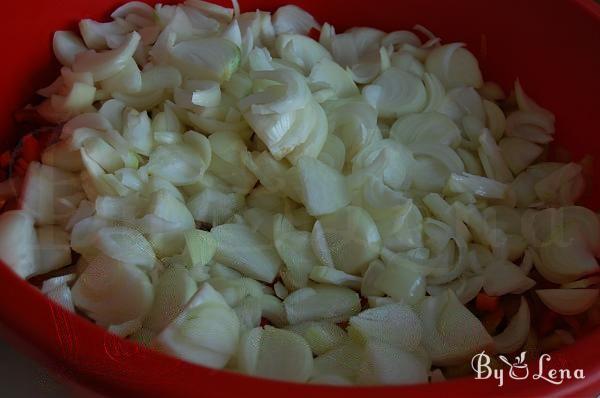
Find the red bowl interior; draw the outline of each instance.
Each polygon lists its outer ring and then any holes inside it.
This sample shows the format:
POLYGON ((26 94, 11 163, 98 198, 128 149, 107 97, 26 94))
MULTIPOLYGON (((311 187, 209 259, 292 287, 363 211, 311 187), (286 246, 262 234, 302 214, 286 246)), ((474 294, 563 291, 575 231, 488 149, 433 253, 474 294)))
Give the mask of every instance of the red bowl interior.
MULTIPOLYGON (((326 0, 241 0, 242 10, 263 9, 271 10, 288 2, 301 5, 321 21, 333 23, 339 31, 352 26, 374 26, 388 31, 410 28, 417 23, 424 25, 446 41, 463 41, 478 56, 486 80, 498 81, 508 93, 517 76, 532 97, 557 115, 557 140, 553 146, 555 153, 569 152, 574 160, 600 153, 600 112, 598 108, 600 57, 600 6, 592 0, 551 1, 539 0, 518 1, 514 0, 406 0, 396 1, 326 0)), ((195 366, 148 350, 110 335, 82 318, 73 315, 46 300, 37 290, 0 264, 0 322, 5 336, 19 342, 65 377, 101 392, 112 395, 187 396, 192 393, 208 397, 225 397, 241 394, 250 397, 282 396, 291 397, 323 396, 332 397, 378 397, 459 395, 498 396, 595 396, 600 389, 600 330, 557 353, 545 368, 584 369, 586 377, 584 381, 565 381, 560 387, 540 380, 516 381, 506 380, 504 387, 498 389, 496 381, 463 379, 433 385, 365 388, 341 388, 291 384, 261 380, 195 366)), ((58 72, 58 66, 51 56, 51 37, 54 30, 75 28, 77 20, 87 17, 99 19, 106 17, 111 9, 125 2, 121 0, 82 1, 78 0, 35 0, 26 2, 11 1, 4 5, 6 17, 0 28, 5 41, 5 60, 1 66, 4 77, 1 82, 0 150, 15 143, 12 113, 31 99, 33 91, 51 82, 58 72)), ((589 183, 584 204, 598 210, 596 203, 600 196, 600 182, 595 176, 596 184, 589 183)), ((600 162, 595 161, 591 175, 600 176, 600 162)))

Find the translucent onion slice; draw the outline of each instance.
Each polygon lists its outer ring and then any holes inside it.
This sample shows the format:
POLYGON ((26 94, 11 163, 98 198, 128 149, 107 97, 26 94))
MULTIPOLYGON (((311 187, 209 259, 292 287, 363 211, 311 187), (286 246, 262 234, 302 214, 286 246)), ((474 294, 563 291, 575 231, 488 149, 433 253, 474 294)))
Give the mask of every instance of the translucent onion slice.
POLYGON ((287 329, 302 336, 310 346, 314 355, 321 355, 345 343, 347 339, 347 335, 344 329, 332 322, 326 321, 322 321, 318 322, 309 322, 288 326, 287 329))
POLYGON ((361 307, 360 303, 360 299, 357 293, 348 288, 323 285, 303 288, 296 291, 287 296, 283 302, 288 321, 291 325, 311 321, 329 320, 335 322, 340 322, 359 312, 361 307))
POLYGON ((37 239, 38 245, 36 249, 38 253, 37 256, 39 259, 37 274, 42 274, 65 267, 71 263, 71 252, 69 244, 69 234, 65 232, 62 228, 51 226, 42 226, 37 229, 37 239))
POLYGON ((314 366, 313 377, 331 377, 342 378, 346 380, 354 380, 362 363, 364 352, 363 347, 351 341, 349 342, 318 356, 314 360, 314 366))
POLYGON ((314 18, 308 13, 302 9, 294 5, 287 5, 278 8, 276 12, 272 15, 273 26, 277 35, 288 33, 304 35, 308 34, 311 29, 318 29, 321 27, 314 18))
POLYGON ((395 67, 391 67, 385 71, 375 80, 373 84, 363 88, 363 95, 369 104, 379 111, 380 116, 385 117, 397 117, 408 113, 421 111, 424 107, 426 103, 426 91, 422 81, 410 73, 406 72, 399 68, 395 67))
POLYGON ((544 304, 553 311, 562 315, 575 315, 586 311, 595 304, 599 295, 599 289, 540 289, 535 291, 544 304))
POLYGON ((87 266, 76 282, 72 289, 73 301, 76 307, 83 311, 94 320, 105 325, 118 325, 145 316, 151 307, 154 295, 153 288, 147 275, 134 265, 126 264, 105 256, 100 255, 89 259, 87 266))
POLYGON ((364 209, 353 206, 348 206, 319 219, 319 228, 313 228, 313 239, 317 241, 325 241, 333 263, 336 268, 350 274, 356 274, 361 270, 365 268, 367 264, 378 256, 381 249, 381 238, 376 225, 371 217, 364 209), (322 236, 315 237, 314 235, 322 235, 322 236))
POLYGON ((520 138, 514 137, 506 137, 501 140, 499 144, 500 149, 511 171, 515 174, 519 174, 537 159, 543 151, 542 147, 520 138))
POLYGON ((94 51, 88 51, 78 54, 73 65, 73 70, 78 73, 85 72, 92 72, 95 81, 101 81, 113 76, 125 68, 138 46, 141 38, 137 32, 133 32, 129 37, 125 43, 116 49, 98 53, 94 51))
POLYGON ((223 368, 234 354, 237 348, 240 331, 240 325, 236 313, 227 305, 222 296, 206 282, 191 299, 181 314, 155 338, 154 342, 159 350, 194 363, 214 368, 223 368))
POLYGON ((67 284, 76 279, 76 274, 69 274, 62 276, 48 279, 43 282, 41 290, 48 298, 57 303, 67 310, 74 313, 75 311, 70 288, 67 284))
POLYGON ((278 36, 275 42, 275 49, 277 53, 284 60, 298 66, 306 73, 310 73, 315 65, 324 59, 331 59, 330 53, 320 44, 316 41, 308 37, 297 34, 283 34, 278 36))
POLYGON ((255 79, 265 79, 280 83, 277 85, 273 85, 258 93, 253 94, 243 99, 239 103, 239 108, 243 113, 249 110, 253 113, 262 115, 274 113, 284 113, 297 110, 305 106, 310 98, 310 92, 302 75, 291 69, 281 69, 270 71, 255 71, 251 72, 250 76, 255 79))
POLYGON ((244 207, 244 198, 242 194, 238 193, 225 193, 212 188, 206 188, 196 195, 192 196, 187 203, 187 205, 195 220, 208 223, 213 226, 217 226, 226 223, 230 218, 244 207))
POLYGON ((270 283, 274 280, 279 270, 281 261, 274 247, 263 238, 255 234, 246 226, 238 224, 226 224, 213 228, 211 232, 218 244, 215 259, 220 262, 237 270, 242 273, 258 280, 270 283))
POLYGON ((430 356, 433 364, 443 366, 461 364, 475 353, 493 346, 493 340, 478 319, 465 307, 461 303, 450 290, 443 294, 426 298, 417 305, 417 312, 423 323, 423 335, 422 344, 430 356))
POLYGON ((299 335, 290 331, 268 327, 262 328, 255 328, 246 333, 241 339, 237 355, 237 361, 238 369, 246 374, 279 380, 302 382, 307 381, 313 369, 313 360, 311 350, 307 342, 299 335))
POLYGON ((308 80, 312 84, 328 87, 334 90, 338 98, 342 98, 351 97, 359 94, 359 91, 350 74, 336 63, 327 57, 322 57, 312 68, 308 80))
POLYGON ((228 40, 220 38, 202 38, 192 40, 182 41, 176 44, 169 49, 170 58, 174 65, 178 68, 186 75, 195 79, 208 80, 214 80, 220 82, 227 80, 238 68, 240 61, 240 50, 235 44, 228 40))
POLYGON ((356 290, 360 289, 362 278, 349 274, 331 267, 323 266, 314 266, 310 272, 309 277, 312 280, 318 283, 328 284, 340 286, 346 286, 356 290))
POLYGON ((350 335, 361 343, 375 341, 387 344, 397 349, 408 351, 414 351, 420 344, 423 332, 422 329, 421 321, 415 312, 407 304, 396 303, 366 310, 357 315, 352 317, 349 322, 350 328, 350 335), (400 329, 403 333, 397 333, 400 329))
POLYGON ((305 231, 297 231, 284 215, 278 214, 273 217, 273 225, 272 232, 275 247, 279 255, 285 264, 284 268, 281 271, 281 276, 287 288, 291 290, 295 290, 306 286, 312 269, 318 265, 319 261, 313 253, 310 242, 310 233, 305 231))
POLYGON ((493 337, 496 352, 501 353, 512 353, 518 351, 525 343, 529 335, 530 327, 530 312, 528 304, 525 298, 521 296, 521 301, 519 309, 509 322, 508 326, 499 334, 493 337))
POLYGON ((425 275, 428 271, 422 268, 417 264, 399 255, 393 253, 387 249, 382 249, 382 258, 385 264, 385 269, 379 276, 375 282, 375 286, 396 301, 403 301, 411 304, 415 304, 422 300, 425 295, 425 283, 426 285, 425 275))
POLYGON ((21 210, 6 211, 0 215, 0 260, 13 270, 16 274, 25 279, 39 272, 39 262, 38 253, 35 249, 37 246, 37 236, 34 227, 35 220, 28 212, 21 210))
POLYGON ((68 31, 58 31, 54 33, 53 40, 53 50, 56 57, 63 66, 72 66, 77 55, 87 50, 87 48, 79 37, 72 32, 68 31))
POLYGON ((499 296, 511 293, 517 294, 522 293, 531 288, 535 285, 535 281, 527 277, 519 267, 510 262, 500 260, 492 263, 487 266, 484 272, 485 281, 483 287, 484 291, 489 295, 495 296, 499 296))
POLYGON ((414 143, 423 142, 434 142, 447 145, 454 147, 459 144, 461 135, 460 131, 454 122, 445 115, 435 112, 409 114, 397 120, 390 129, 390 137, 409 147, 414 143))
POLYGON ((75 210, 79 202, 84 196, 79 197, 79 200, 75 200, 81 193, 81 188, 79 180, 77 176, 54 167, 33 162, 28 167, 22 191, 21 204, 22 208, 32 214, 37 223, 42 225, 59 223, 68 219, 75 210), (67 198, 72 198, 73 202, 68 201, 67 198))
POLYGON ((182 267, 169 267, 160 276, 155 286, 155 295, 152 307, 144 321, 144 327, 149 330, 157 333, 161 331, 176 318, 197 290, 196 282, 191 277, 186 269, 182 267))
POLYGON ((463 172, 462 174, 458 174, 452 173, 448 181, 446 188, 449 192, 457 194, 467 192, 484 198, 497 199, 502 199, 506 197, 508 188, 508 185, 504 184, 492 179, 474 175, 463 172))
POLYGON ((297 160, 296 166, 287 171, 289 187, 296 190, 297 194, 292 195, 301 201, 305 206, 309 214, 314 216, 318 216, 335 212, 348 204, 350 200, 344 177, 340 172, 328 166, 317 159, 305 156, 297 160))
POLYGON ((440 46, 431 51, 426 60, 426 68, 428 72, 436 75, 446 88, 450 89, 461 86, 470 86, 478 88, 483 84, 482 76, 479 67, 478 62, 471 52, 463 48, 463 43, 452 43, 446 45, 440 46))
POLYGON ((363 362, 358 372, 357 383, 365 385, 382 385, 391 384, 395 385, 424 383, 428 380, 428 376, 430 364, 428 358, 424 358, 417 353, 405 351, 381 342, 371 341, 365 346, 363 362))
POLYGON ((195 132, 190 131, 184 135, 184 144, 174 144, 158 146, 152 152, 146 167, 149 174, 158 176, 167 180, 176 185, 186 185, 195 182, 205 173, 210 161, 210 145, 207 138, 195 132), (201 147, 195 147, 189 144, 196 138, 201 147), (190 139, 186 140, 186 135, 190 139))

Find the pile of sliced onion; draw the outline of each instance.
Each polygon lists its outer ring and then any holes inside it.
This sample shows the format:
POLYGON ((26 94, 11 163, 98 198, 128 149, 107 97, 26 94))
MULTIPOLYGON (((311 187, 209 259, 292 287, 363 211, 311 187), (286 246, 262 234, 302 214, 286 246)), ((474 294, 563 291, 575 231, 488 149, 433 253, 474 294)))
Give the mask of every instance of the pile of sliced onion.
POLYGON ((62 269, 78 257, 75 266, 45 279, 41 292, 70 311, 79 311, 108 331, 200 365, 279 380, 341 385, 408 384, 442 381, 483 350, 510 354, 530 347, 532 300, 539 300, 553 312, 569 316, 591 311, 598 303, 600 224, 596 212, 576 205, 584 187, 581 164, 543 161, 546 147, 554 138, 554 115, 532 100, 517 80, 509 102, 498 84, 484 80, 476 57, 461 43, 444 43, 424 27, 387 33, 367 26, 339 32, 330 24, 322 25, 301 8, 289 5, 270 12, 241 12, 235 0, 231 9, 200 0, 187 0, 183 4, 150 6, 133 0, 114 11, 109 22, 81 21, 78 33, 63 31, 54 34, 53 51, 63 67, 55 82, 37 92, 44 98, 34 109, 50 124, 62 125, 59 139, 43 150, 40 162, 30 162, 25 178, 0 183, 0 201, 11 198, 18 186, 19 209, 0 213, 0 259, 24 279, 62 269), (520 308, 501 324, 506 326, 490 333, 471 309, 476 297, 510 295, 520 295, 520 308))

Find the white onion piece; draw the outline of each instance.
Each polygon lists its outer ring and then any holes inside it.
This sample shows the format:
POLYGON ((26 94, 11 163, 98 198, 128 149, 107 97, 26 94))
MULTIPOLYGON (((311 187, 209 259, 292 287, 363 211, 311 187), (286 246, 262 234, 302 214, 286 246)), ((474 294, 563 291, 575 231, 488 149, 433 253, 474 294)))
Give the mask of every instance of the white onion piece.
POLYGON ((496 352, 501 353, 512 353, 518 351, 525 343, 529 335, 530 327, 530 312, 528 304, 525 298, 521 297, 521 301, 519 309, 509 322, 508 326, 499 334, 493 337, 496 352))
POLYGON ((310 271, 309 278, 314 281, 320 283, 341 286, 346 286, 356 290, 360 289, 362 278, 352 275, 346 273, 337 269, 325 266, 316 266, 310 271))
POLYGON ((421 321, 409 305, 397 303, 366 310, 357 315, 350 318, 349 324, 351 329, 350 335, 358 339, 362 343, 374 341, 387 344, 397 349, 408 351, 414 351, 420 344, 423 331, 421 321), (401 329, 402 333, 398 333, 401 329))
POLYGON ((446 45, 440 46, 431 51, 426 60, 426 68, 428 72, 436 75, 445 86, 450 89, 460 86, 471 86, 479 89, 483 82, 477 59, 468 50, 464 49, 462 43, 452 43, 446 45))
POLYGON ((382 249, 382 258, 385 264, 385 269, 379 276, 375 282, 375 286, 396 301, 403 301, 411 304, 415 304, 422 300, 425 295, 425 274, 428 272, 417 264, 403 257, 393 253, 387 249, 382 249))
POLYGON ((368 209, 376 224, 381 236, 383 242, 383 246, 394 251, 402 251, 422 247, 422 214, 412 201, 407 201, 406 203, 385 209, 368 209))
POLYGON ((507 194, 508 186, 495 180, 488 178, 464 173, 460 174, 451 173, 446 189, 453 193, 462 193, 467 192, 481 197, 493 199, 503 199, 507 194))
POLYGON ((231 75, 237 70, 240 60, 240 52, 237 46, 229 40, 218 38, 204 38, 185 41, 180 42, 168 49, 171 61, 178 68, 186 75, 196 79, 222 81, 228 80, 231 75))
POLYGON ((385 117, 397 117, 408 113, 421 111, 425 105, 426 101, 426 94, 425 87, 420 79, 396 67, 391 67, 385 71, 375 80, 373 84, 363 88, 363 95, 369 104, 379 111, 380 116, 385 117))
POLYGON ((539 181, 535 184, 534 189, 539 199, 548 204, 572 205, 579 197, 582 193, 584 188, 584 183, 581 174, 582 168, 579 164, 569 163, 564 165, 539 181))
POLYGON ((227 304, 221 295, 211 287, 209 283, 205 283, 192 298, 178 317, 157 336, 154 341, 159 350, 184 359, 194 363, 214 368, 223 368, 236 351, 240 332, 240 325, 236 314, 227 304))
POLYGON ((140 232, 129 228, 121 227, 107 227, 99 230, 98 232, 96 245, 104 254, 117 260, 122 262, 134 264, 150 269, 155 265, 156 257, 150 244, 140 232))
POLYGON ((540 146, 520 138, 514 137, 506 137, 500 141, 499 146, 503 156, 511 171, 515 174, 519 174, 537 159, 543 153, 543 148, 540 146))
POLYGON ((142 75, 136 63, 133 59, 130 59, 122 70, 113 76, 106 79, 101 82, 101 89, 108 93, 121 92, 128 94, 140 92, 142 88, 142 75))
POLYGON ((225 224, 220 226, 213 228, 211 232, 218 244, 215 256, 216 260, 237 270, 242 273, 258 280, 264 281, 269 283, 273 281, 279 270, 281 261, 274 247, 261 237, 256 235, 247 226, 236 224, 225 224))
POLYGON ((234 15, 233 9, 224 7, 216 4, 201 0, 187 0, 183 3, 186 5, 194 8, 200 11, 204 14, 211 18, 221 21, 230 22, 234 15))
POLYGON ((312 269, 319 264, 319 260, 314 256, 310 243, 310 233, 305 231, 298 231, 294 227, 282 214, 274 215, 272 228, 275 248, 285 265, 280 274, 287 288, 295 290, 306 286, 312 269))
POLYGON ((310 73, 315 65, 324 59, 331 59, 330 53, 320 44, 316 41, 308 37, 296 34, 282 34, 277 37, 275 44, 276 51, 283 60, 298 66, 305 73, 310 73))
POLYGON ((482 133, 479 137, 479 142, 481 146, 479 150, 479 155, 484 167, 486 174, 489 178, 495 179, 501 182, 508 183, 512 182, 514 178, 503 157, 501 149, 496 143, 488 129, 484 129, 482 133), (486 163, 488 166, 486 169, 486 163))
POLYGON ((365 347, 364 356, 364 360, 358 372, 357 383, 365 385, 382 384, 380 385, 392 384, 396 385, 422 383, 428 381, 428 374, 430 365, 429 360, 422 357, 418 353, 405 351, 384 343, 376 342, 369 342, 365 347))
POLYGON ((345 162, 345 157, 346 149, 343 142, 336 135, 329 134, 321 152, 318 157, 318 160, 331 167, 341 172, 343 169, 345 162))
POLYGON ((249 375, 260 376, 272 379, 301 382, 307 381, 313 370, 313 360, 311 350, 307 342, 299 335, 290 331, 268 327, 262 328, 255 328, 246 333, 241 339, 237 355, 237 364, 240 371, 249 375))
POLYGON ((591 287, 600 283, 600 276, 591 276, 593 277, 586 278, 576 281, 568 283, 561 285, 561 289, 583 289, 591 287))
POLYGON ((125 43, 116 49, 98 53, 94 51, 88 51, 77 55, 73 66, 73 70, 78 73, 83 72, 92 72, 95 81, 101 81, 114 75, 121 71, 127 64, 134 53, 140 41, 140 36, 137 32, 133 32, 125 43))
POLYGON ((302 9, 294 5, 287 5, 278 8, 276 12, 272 15, 273 26, 277 35, 288 33, 299 34, 304 35, 308 34, 311 29, 318 29, 321 27, 314 18, 308 13, 302 9))
POLYGON ((509 136, 518 137, 534 143, 543 144, 547 144, 553 140, 553 135, 555 131, 553 119, 543 114, 519 110, 512 113, 506 118, 506 135, 509 136))
POLYGON ((195 220, 205 222, 215 226, 226 223, 232 216, 244 207, 244 199, 242 194, 236 193, 224 193, 211 188, 206 188, 198 194, 190 198, 187 205, 195 220))
POLYGON ((37 274, 43 274, 65 267, 71 263, 71 252, 69 236, 62 228, 53 226, 43 226, 37 228, 37 247, 35 250, 38 252, 37 257, 39 260, 37 274))
POLYGON ((493 296, 499 296, 511 293, 517 294, 522 293, 531 288, 535 285, 535 281, 527 277, 519 267, 510 262, 500 260, 488 265, 484 272, 485 281, 484 282, 483 288, 486 294, 493 296))
POLYGON ((321 321, 319 322, 309 322, 288 326, 287 329, 302 336, 310 346, 312 351, 316 355, 321 355, 345 343, 347 339, 347 335, 344 329, 332 322, 326 321, 321 321))
POLYGON ((318 285, 314 287, 308 287, 300 289, 288 295, 283 302, 288 320, 291 325, 310 321, 329 320, 335 322, 342 321, 359 312, 361 307, 359 295, 349 288, 323 285, 318 285))
POLYGON ((72 292, 74 305, 83 311, 90 317, 98 322, 108 325, 118 325, 145 316, 151 307, 154 295, 153 288, 147 275, 134 265, 126 264, 105 256, 96 256, 89 259, 89 263, 73 287, 72 292))
POLYGON ((109 41, 121 41, 124 35, 132 31, 132 26, 122 19, 118 19, 111 22, 102 23, 88 19, 84 19, 79 22, 79 30, 85 44, 88 48, 98 50, 107 49, 109 41))
POLYGON ((390 138, 397 140, 410 148, 411 144, 421 142, 433 142, 448 145, 453 147, 457 146, 460 141, 460 131, 454 122, 444 115, 436 112, 421 113, 409 114, 397 120, 390 129, 390 138))
POLYGON ((191 277, 186 269, 182 267, 172 267, 166 269, 160 276, 155 286, 155 294, 153 303, 151 308, 143 323, 145 328, 149 330, 157 333, 161 331, 176 318, 197 290, 196 283, 191 277))
POLYGON ((39 268, 39 262, 38 253, 35 249, 37 246, 37 236, 34 227, 34 219, 28 212, 21 210, 6 211, 0 215, 0 260, 13 270, 16 274, 25 279, 36 274, 39 268))
POLYGON ((250 76, 255 79, 268 79, 280 84, 271 86, 261 92, 253 94, 243 99, 239 103, 239 107, 242 112, 250 111, 255 114, 264 115, 275 113, 283 113, 297 110, 305 106, 310 97, 310 92, 302 75, 290 69, 282 69, 270 71, 255 71, 251 72, 250 76))
POLYGON ((53 50, 56 57, 63 66, 71 66, 74 62, 77 55, 87 50, 87 49, 81 39, 72 32, 68 31, 58 31, 54 33, 53 40, 53 50))
POLYGON ((363 297, 381 296, 385 295, 383 291, 377 287, 377 282, 379 278, 385 270, 385 265, 379 260, 373 260, 369 265, 363 275, 361 282, 361 287, 360 292, 363 297))
POLYGON ((338 171, 328 166, 317 159, 305 156, 298 159, 296 166, 288 171, 288 182, 289 186, 298 192, 295 196, 305 205, 309 214, 316 216, 332 213, 347 205, 350 201, 349 195, 346 186, 344 176, 338 171))
POLYGON ((553 311, 562 315, 575 315, 586 311, 596 303, 599 293, 599 289, 540 289, 535 291, 544 304, 553 311))
POLYGON ((364 348, 356 343, 349 342, 314 358, 314 366, 313 377, 323 377, 325 376, 341 378, 348 380, 354 380, 363 360, 364 348))
POLYGON ((312 66, 308 80, 312 84, 328 87, 334 90, 338 98, 342 98, 351 97, 359 94, 359 91, 350 74, 336 63, 327 57, 324 57, 312 66))
POLYGON ((417 311, 423 323, 423 336, 422 343, 435 365, 448 365, 459 364, 471 357, 475 353, 493 346, 493 340, 481 323, 469 310, 465 308, 451 291, 447 291, 446 293, 431 297, 427 297, 418 304, 417 311))
POLYGON ((65 221, 73 214, 79 202, 84 197, 81 193, 80 182, 76 175, 66 172, 54 167, 32 162, 28 167, 22 192, 22 208, 32 214, 38 224, 53 224, 65 221))
POLYGON ((210 145, 207 138, 202 135, 192 131, 188 131, 184 136, 184 144, 174 144, 158 146, 150 154, 150 158, 146 166, 149 174, 158 176, 167 180, 176 185, 186 185, 196 181, 204 174, 211 160, 210 153, 210 145), (199 145, 195 147, 191 142, 197 138, 199 145))
POLYGON ((67 310, 74 313, 75 311, 70 288, 67 284, 76 278, 76 274, 71 274, 63 276, 47 279, 43 284, 41 290, 43 294, 53 301, 60 305, 67 310))
POLYGON ((553 114, 549 111, 543 108, 533 101, 524 91, 520 83, 519 78, 515 82, 515 96, 519 109, 529 112, 538 113, 543 115, 553 122, 555 118, 553 114))
POLYGON ((319 220, 320 229, 313 229, 313 235, 322 234, 335 267, 349 274, 356 274, 370 262, 378 256, 381 248, 381 239, 375 223, 370 216, 364 209, 353 206, 348 206, 331 214, 323 216, 319 220))

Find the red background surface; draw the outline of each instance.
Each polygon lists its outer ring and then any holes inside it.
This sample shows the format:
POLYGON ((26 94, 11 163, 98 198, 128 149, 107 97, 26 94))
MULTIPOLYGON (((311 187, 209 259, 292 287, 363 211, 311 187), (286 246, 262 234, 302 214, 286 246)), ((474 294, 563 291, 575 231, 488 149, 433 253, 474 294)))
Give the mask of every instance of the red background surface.
MULTIPOLYGON (((567 149, 576 161, 584 155, 600 155, 600 6, 592 0, 516 0, 416 0, 384 1, 338 0, 316 1, 241 0, 242 10, 269 9, 288 3, 298 4, 314 14, 319 21, 333 23, 339 31, 355 25, 373 26, 386 30, 410 29, 416 23, 422 24, 447 41, 463 41, 478 56, 486 80, 498 81, 509 92, 515 78, 519 77, 527 93, 557 115, 557 138, 555 148, 567 149)), ((147 350, 108 334, 85 320, 64 311, 48 301, 35 289, 0 265, 0 323, 4 334, 64 376, 103 393, 118 395, 226 397, 242 394, 246 397, 351 397, 486 396, 596 396, 600 391, 600 330, 553 356, 553 368, 585 369, 586 381, 567 382, 558 387, 542 381, 509 381, 500 390, 494 381, 457 380, 429 386, 358 388, 351 389, 271 382, 198 367, 147 350)), ((16 142, 11 120, 13 112, 26 103, 36 89, 50 83, 59 71, 51 53, 52 31, 75 28, 77 20, 87 17, 100 19, 125 1, 32 0, 3 3, 5 17, 1 25, 4 55, 0 85, 2 111, 0 115, 0 149, 16 142)), ((600 184, 590 182, 584 204, 599 210, 600 184)), ((600 176, 600 160, 594 162, 594 176, 600 176)))

